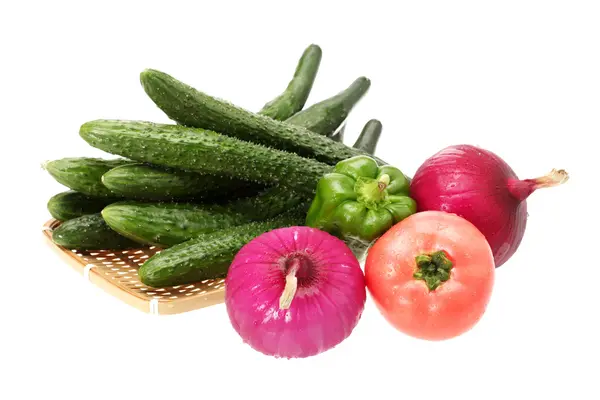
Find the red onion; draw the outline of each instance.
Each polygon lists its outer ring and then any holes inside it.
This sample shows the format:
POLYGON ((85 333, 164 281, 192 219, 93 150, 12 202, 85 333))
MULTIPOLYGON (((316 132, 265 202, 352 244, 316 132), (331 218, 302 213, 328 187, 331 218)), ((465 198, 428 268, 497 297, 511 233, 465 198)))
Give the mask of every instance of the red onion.
POLYGON ((318 354, 334 347, 349 336, 361 317, 366 299, 366 291, 364 275, 355 256, 343 241, 323 231, 307 227, 290 227, 270 231, 252 240, 239 251, 229 268, 225 284, 225 303, 232 326, 248 345, 264 354, 284 358, 303 358, 318 354))
POLYGON ((523 239, 527 220, 527 211, 526 198, 537 189, 559 185, 569 180, 565 170, 553 170, 547 175, 539 178, 520 180, 508 164, 494 153, 471 145, 458 145, 448 147, 435 154, 423 163, 417 171, 411 183, 411 197, 417 202, 418 211, 437 210, 456 214, 470 221, 484 234, 492 249, 496 267, 502 266, 515 252, 523 239))

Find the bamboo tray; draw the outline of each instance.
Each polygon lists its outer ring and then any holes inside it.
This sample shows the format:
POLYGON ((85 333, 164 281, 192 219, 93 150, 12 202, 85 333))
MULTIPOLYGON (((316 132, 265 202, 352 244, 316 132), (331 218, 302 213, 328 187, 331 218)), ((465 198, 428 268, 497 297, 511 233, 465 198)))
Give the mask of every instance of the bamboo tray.
POLYGON ((224 279, 216 280, 207 280, 193 284, 168 287, 156 289, 145 285, 139 281, 137 273, 139 266, 147 259, 161 250, 153 246, 134 249, 115 251, 110 250, 86 251, 69 250, 52 242, 52 231, 61 224, 58 220, 50 219, 43 227, 43 232, 48 244, 54 249, 78 272, 86 279, 122 301, 144 312, 159 315, 178 314, 222 303, 224 302, 224 279))

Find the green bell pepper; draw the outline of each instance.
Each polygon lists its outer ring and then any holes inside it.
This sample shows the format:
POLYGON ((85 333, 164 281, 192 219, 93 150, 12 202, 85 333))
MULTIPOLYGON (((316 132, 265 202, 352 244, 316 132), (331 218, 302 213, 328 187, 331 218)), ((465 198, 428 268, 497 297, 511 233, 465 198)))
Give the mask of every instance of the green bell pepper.
POLYGON ((367 245, 378 238, 395 224, 416 212, 416 203, 409 195, 410 180, 398 169, 388 165, 379 167, 375 160, 367 156, 357 156, 342 161, 337 164, 332 172, 327 174, 319 180, 315 196, 307 214, 306 225, 323 230, 342 239, 358 241, 367 245))

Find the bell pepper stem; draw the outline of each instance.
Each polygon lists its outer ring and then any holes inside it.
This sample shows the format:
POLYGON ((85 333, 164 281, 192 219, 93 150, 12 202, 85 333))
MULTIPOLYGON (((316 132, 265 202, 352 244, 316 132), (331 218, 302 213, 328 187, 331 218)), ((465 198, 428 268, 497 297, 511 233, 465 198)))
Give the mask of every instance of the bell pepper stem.
POLYGON ((380 191, 382 191, 386 189, 390 182, 390 177, 388 174, 384 174, 378 179, 380 191))
POLYGON ((386 189, 390 182, 390 175, 384 174, 378 179, 358 177, 355 187, 355 190, 358 195, 358 200, 369 207, 377 207, 378 203, 385 199, 387 194, 386 189))

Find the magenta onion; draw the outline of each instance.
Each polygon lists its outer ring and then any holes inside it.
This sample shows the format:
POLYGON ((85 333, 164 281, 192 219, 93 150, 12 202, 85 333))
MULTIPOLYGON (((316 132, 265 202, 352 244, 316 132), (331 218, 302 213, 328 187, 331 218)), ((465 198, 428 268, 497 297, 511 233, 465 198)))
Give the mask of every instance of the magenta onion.
POLYGON ((264 354, 284 358, 302 358, 315 355, 332 348, 347 338, 360 320, 366 300, 366 291, 363 271, 349 247, 341 240, 321 230, 301 226, 278 229, 265 233, 248 243, 239 251, 229 268, 225 284, 225 303, 232 326, 247 344, 264 354))
POLYGON ((493 251, 496 267, 502 266, 515 252, 523 239, 527 220, 527 211, 526 198, 537 189, 559 185, 568 180, 568 174, 563 170, 553 170, 547 175, 539 178, 520 180, 508 164, 492 152, 470 145, 458 145, 445 148, 425 161, 418 169, 411 183, 411 196, 417 203, 418 211, 437 210, 456 214, 470 221, 484 234, 493 251))

